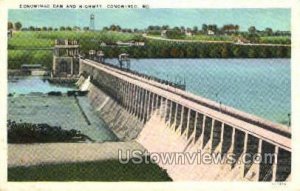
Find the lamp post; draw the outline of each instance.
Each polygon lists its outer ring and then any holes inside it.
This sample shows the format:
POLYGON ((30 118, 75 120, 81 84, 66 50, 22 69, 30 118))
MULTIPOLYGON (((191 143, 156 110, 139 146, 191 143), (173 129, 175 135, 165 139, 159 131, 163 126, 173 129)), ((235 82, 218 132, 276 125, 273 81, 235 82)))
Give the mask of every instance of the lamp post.
POLYGON ((219 98, 219 93, 216 93, 215 95, 216 97, 216 101, 219 103, 219 107, 220 113, 222 109, 221 108, 222 103, 219 98))

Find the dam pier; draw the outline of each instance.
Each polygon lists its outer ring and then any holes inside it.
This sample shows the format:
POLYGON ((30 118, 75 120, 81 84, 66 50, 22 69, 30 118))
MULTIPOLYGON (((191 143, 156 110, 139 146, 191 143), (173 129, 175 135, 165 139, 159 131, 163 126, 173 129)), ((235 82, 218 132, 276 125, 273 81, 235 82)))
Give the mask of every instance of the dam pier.
POLYGON ((65 77, 80 76, 77 84, 81 90, 89 90, 88 97, 94 109, 119 139, 124 141, 137 140, 150 154, 159 152, 166 153, 193 153, 201 151, 213 154, 221 154, 222 158, 229 154, 233 154, 235 162, 228 164, 196 164, 198 163, 177 165, 158 162, 158 165, 165 169, 173 180, 227 180, 260 181, 285 181, 290 180, 291 172, 291 133, 290 128, 235 109, 185 91, 185 84, 178 84, 149 77, 132 71, 128 68, 119 68, 105 63, 103 58, 104 52, 97 54, 94 50, 88 59, 79 55, 79 46, 76 41, 71 43, 64 41, 65 45, 56 45, 56 56, 53 62, 53 76, 65 77), (271 162, 256 162, 242 163, 243 159, 248 159, 258 154, 271 154, 271 162), (61 56, 57 53, 62 49, 67 56, 61 56))

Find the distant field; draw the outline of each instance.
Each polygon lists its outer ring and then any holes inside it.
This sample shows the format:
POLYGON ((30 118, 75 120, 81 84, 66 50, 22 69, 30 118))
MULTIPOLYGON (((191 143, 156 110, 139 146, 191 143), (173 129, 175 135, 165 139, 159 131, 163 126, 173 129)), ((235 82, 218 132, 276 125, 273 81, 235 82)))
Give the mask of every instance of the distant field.
POLYGON ((270 44, 268 43, 273 44, 291 44, 291 38, 287 36, 267 36, 263 37, 260 37, 260 42, 263 43, 270 44))
MULTIPOLYGON (((188 36, 183 37, 185 38, 181 38, 179 39, 186 40, 191 40, 208 41, 229 41, 227 42, 233 41, 233 37, 229 36, 214 36, 204 35, 198 34, 200 35, 188 36)), ((150 34, 152 35, 147 35, 148 37, 159 38, 167 39, 169 38, 164 38, 160 35, 150 34)))
MULTIPOLYGON (((208 41, 214 41, 231 42, 235 42, 235 36, 227 35, 218 35, 214 36, 199 34, 191 36, 185 36, 177 39, 184 40, 189 40, 208 41)), ((259 37, 259 42, 257 43, 266 44, 290 44, 291 42, 291 41, 290 37, 286 36, 263 36, 259 37)), ((166 39, 171 39, 169 38, 162 38, 161 35, 158 35, 152 34, 150 35, 146 35, 149 37, 157 38, 157 40, 166 39)))
MULTIPOLYGON (((14 50, 8 50, 8 63, 9 69, 19 69, 22 64, 41 64, 46 67, 51 68, 52 64, 53 53, 52 50, 17 50, 12 49, 14 50)), ((26 48, 28 47, 23 47, 26 48)))
POLYGON ((108 32, 104 32, 78 31, 80 32, 74 31, 54 31, 50 32, 46 31, 36 31, 38 32, 26 31, 27 32, 21 31, 23 32, 14 32, 13 37, 8 40, 8 48, 11 49, 25 48, 46 47, 53 47, 55 39, 75 39, 81 41, 84 47, 84 43, 97 43, 100 41, 108 41, 112 42, 121 41, 129 41, 142 36, 132 33, 108 32))
POLYGON ((235 39, 231 36, 227 36, 223 35, 219 36, 213 36, 198 34, 200 35, 196 34, 198 35, 190 36, 186 36, 185 39, 190 40, 194 40, 209 41, 232 41, 235 39))
POLYGON ((30 37, 26 35, 19 35, 19 36, 9 39, 8 44, 8 48, 10 49, 14 49, 31 48, 38 48, 36 47, 42 48, 51 47, 55 44, 54 43, 52 40, 48 39, 43 39, 34 37, 30 37))

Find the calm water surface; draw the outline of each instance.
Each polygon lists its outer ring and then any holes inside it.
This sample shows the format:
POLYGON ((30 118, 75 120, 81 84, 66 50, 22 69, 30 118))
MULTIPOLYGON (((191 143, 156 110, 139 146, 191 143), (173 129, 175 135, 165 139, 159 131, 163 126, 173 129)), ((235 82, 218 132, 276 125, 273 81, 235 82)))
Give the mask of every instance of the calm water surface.
MULTIPOLYGON (((289 114, 291 110, 291 80, 290 59, 138 59, 131 59, 131 69, 168 80, 177 81, 185 79, 186 83, 187 91, 191 92, 196 94, 236 108, 268 119, 280 123, 287 123, 289 114)), ((117 60, 108 59, 105 61, 117 64, 117 60)))
POLYGON ((70 87, 53 84, 49 83, 48 81, 43 79, 42 77, 36 76, 28 76, 24 77, 17 77, 9 78, 8 83, 8 92, 10 93, 23 94, 28 94, 34 92, 49 93, 47 92, 54 91, 60 91, 64 93, 65 93, 70 90, 74 90, 76 88, 74 87, 70 87))

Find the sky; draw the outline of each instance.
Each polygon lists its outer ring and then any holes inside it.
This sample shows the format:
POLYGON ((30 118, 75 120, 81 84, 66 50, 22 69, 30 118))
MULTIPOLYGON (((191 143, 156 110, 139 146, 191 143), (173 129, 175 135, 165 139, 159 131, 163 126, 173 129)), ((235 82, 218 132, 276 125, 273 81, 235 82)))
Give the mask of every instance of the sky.
POLYGON ((95 15, 95 29, 101 29, 105 26, 109 26, 113 24, 119 25, 123 28, 135 28, 142 29, 146 28, 150 25, 168 25, 172 27, 177 26, 193 27, 194 26, 201 28, 202 24, 217 24, 219 27, 225 24, 235 24, 239 25, 241 31, 246 31, 251 26, 255 26, 258 30, 262 30, 268 27, 277 30, 289 31, 291 26, 291 13, 290 9, 259 9, 255 8, 251 9, 169 9, 162 9, 95 9, 57 9, 23 10, 17 9, 13 10, 9 10, 9 21, 15 22, 20 21, 24 27, 34 26, 39 27, 45 26, 50 27, 71 26, 81 26, 79 27, 89 26, 90 20, 89 22, 90 13, 95 15))

